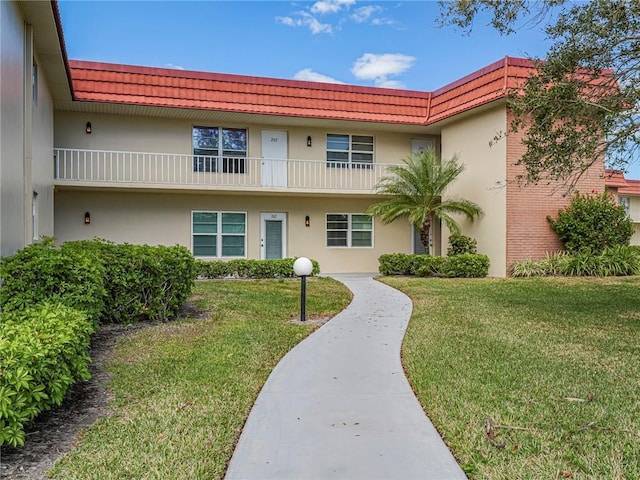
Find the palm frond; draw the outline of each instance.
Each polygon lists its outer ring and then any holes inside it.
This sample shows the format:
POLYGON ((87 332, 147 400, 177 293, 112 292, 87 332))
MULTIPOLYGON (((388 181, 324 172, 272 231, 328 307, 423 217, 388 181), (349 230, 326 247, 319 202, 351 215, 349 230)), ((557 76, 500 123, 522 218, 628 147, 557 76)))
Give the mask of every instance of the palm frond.
POLYGON ((412 224, 421 229, 427 218, 440 218, 449 226, 451 231, 459 231, 459 227, 450 214, 462 214, 473 220, 481 216, 482 212, 481 208, 473 202, 462 199, 442 199, 443 195, 448 187, 464 169, 464 165, 459 163, 457 157, 438 163, 434 150, 428 150, 422 153, 410 156, 403 160, 403 164, 396 165, 389 167, 389 174, 380 180, 376 187, 376 192, 389 198, 372 205, 367 212, 376 216, 384 223, 389 223, 399 218, 407 218, 412 224))

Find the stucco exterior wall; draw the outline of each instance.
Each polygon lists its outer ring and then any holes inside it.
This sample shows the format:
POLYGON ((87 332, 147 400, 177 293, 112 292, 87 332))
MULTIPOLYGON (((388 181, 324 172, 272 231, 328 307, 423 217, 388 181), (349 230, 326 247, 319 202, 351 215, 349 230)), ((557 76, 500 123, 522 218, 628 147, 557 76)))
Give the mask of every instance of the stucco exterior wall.
POLYGON ((0 256, 8 256, 24 246, 25 236, 24 174, 23 165, 25 154, 23 133, 25 120, 24 109, 24 72, 25 28, 21 12, 15 3, 2 1, 0 5, 0 71, 2 78, 0 85, 0 250, 0 256))
MULTIPOLYGON (((500 106, 443 126, 441 133, 442 159, 449 159, 456 155, 465 166, 465 170, 446 192, 446 197, 458 197, 473 201, 480 205, 486 215, 472 223, 464 217, 457 217, 463 234, 475 238, 478 243, 478 252, 488 255, 490 259, 489 276, 506 276, 506 191, 503 186, 507 174, 505 165, 506 147, 505 142, 499 142, 490 147, 489 142, 498 132, 504 130, 506 123, 506 107, 500 106)), ((441 236, 442 249, 445 254, 448 243, 449 230, 443 225, 441 236)))
POLYGON ((399 221, 387 226, 374 221, 374 248, 327 248, 326 243, 326 213, 363 213, 370 204, 372 199, 299 197, 255 195, 233 195, 100 191, 58 190, 55 200, 55 235, 58 242, 98 237, 120 242, 173 245, 178 244, 191 248, 191 210, 198 210, 247 212, 247 258, 260 258, 260 213, 287 213, 287 246, 286 257, 305 256, 319 260, 323 273, 356 272, 376 272, 378 268, 377 259, 381 253, 396 252, 411 253, 411 231, 407 222, 399 221), (84 212, 90 212, 91 225, 84 225, 84 212), (310 227, 304 227, 306 215, 310 216, 310 227))
MULTIPOLYGON (((517 166, 516 163, 526 151, 521 141, 525 131, 507 136, 507 174, 510 181, 507 186, 507 266, 518 260, 543 258, 549 253, 562 250, 563 246, 547 222, 547 216, 557 217, 558 211, 570 203, 572 194, 559 182, 544 182, 534 185, 523 185, 515 181, 516 177, 525 171, 524 166, 517 166)), ((585 174, 576 186, 577 190, 584 193, 601 193, 604 189, 604 161, 600 161, 585 174)), ((510 124, 513 115, 509 112, 507 120, 510 124)))
MULTIPOLYGON (((36 231, 30 231, 30 237, 35 239, 45 236, 53 236, 54 228, 54 222, 53 153, 54 123, 53 104, 44 69, 38 68, 38 78, 37 101, 32 106, 32 173, 31 177, 32 187, 32 192, 26 192, 28 198, 34 191, 37 195, 36 216, 36 231)), ((36 52, 36 62, 40 65, 36 52)), ((31 228, 31 221, 28 226, 31 228)))
POLYGON ((37 95, 34 100, 32 83, 34 59, 38 65, 38 55, 33 46, 31 27, 26 25, 22 13, 15 2, 0 2, 0 70, 2 77, 0 84, 0 101, 2 106, 0 116, 0 257, 9 255, 40 237, 53 235, 53 104, 44 69, 37 68, 37 95), (35 192, 37 200, 33 202, 35 192), (35 202, 35 218, 33 207, 35 202))
POLYGON ((314 160, 326 160, 326 133, 374 135, 375 144, 374 161, 378 163, 399 163, 411 153, 411 140, 415 138, 429 138, 437 142, 437 138, 405 133, 378 132, 374 127, 367 131, 328 127, 324 128, 313 128, 303 127, 295 128, 253 124, 233 124, 160 118, 57 111, 55 115, 55 146, 59 148, 190 154, 192 153, 192 126, 197 125, 248 129, 248 157, 261 157, 261 131, 266 130, 288 131, 288 155, 289 159, 314 160), (91 122, 93 132, 89 135, 85 133, 86 122, 91 122), (312 136, 312 147, 307 146, 307 136, 312 136))

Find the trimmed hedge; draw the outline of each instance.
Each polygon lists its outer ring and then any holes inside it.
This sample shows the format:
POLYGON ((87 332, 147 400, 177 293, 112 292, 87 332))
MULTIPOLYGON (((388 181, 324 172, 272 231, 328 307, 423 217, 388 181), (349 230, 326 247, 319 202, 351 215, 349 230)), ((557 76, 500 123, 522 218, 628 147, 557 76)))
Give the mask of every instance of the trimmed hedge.
POLYGON ((84 312, 91 321, 97 322, 104 312, 106 292, 103 282, 105 271, 104 266, 95 260, 89 253, 69 248, 56 246, 51 239, 46 239, 39 243, 29 245, 9 257, 2 259, 0 266, 0 278, 4 279, 0 293, 0 308, 5 312, 21 310, 36 305, 45 301, 58 302, 84 312))
MULTIPOLYGON (((283 259, 264 260, 236 259, 227 261, 219 260, 197 260, 198 277, 204 279, 229 278, 240 278, 244 279, 253 278, 288 278, 296 276, 293 269, 295 258, 287 258, 283 259)), ((312 275, 317 275, 320 271, 319 265, 316 260, 311 260, 313 265, 312 275)))
POLYGON ((444 257, 419 254, 409 254, 395 253, 393 254, 384 254, 379 257, 379 272, 386 275, 436 276, 454 278, 477 278, 487 276, 490 263, 486 255, 468 253, 444 257))
POLYGON ((157 246, 122 244, 117 244, 100 239, 67 242, 62 247, 71 250, 84 252, 104 268, 104 283, 106 294, 101 320, 105 322, 124 323, 139 320, 164 320, 176 314, 191 293, 194 281, 197 275, 197 267, 195 259, 187 248, 180 246, 157 246))
POLYGON ((38 244, 32 244, 0 262, 0 277, 4 282, 0 294, 0 307, 5 311, 15 311, 47 301, 58 302, 84 312, 93 321, 125 323, 144 319, 155 320, 164 320, 176 314, 190 294, 197 274, 195 259, 187 249, 181 246, 158 246, 118 244, 99 239, 67 242, 60 247, 56 246, 50 238, 38 244))
POLYGON ((0 445, 7 444, 14 446, 23 445, 25 439, 24 426, 41 412, 61 403, 65 394, 74 382, 91 378, 87 367, 90 361, 87 351, 90 343, 90 337, 96 328, 95 323, 82 312, 60 304, 47 303, 20 311, 4 312, 0 314, 0 415, 0 445))

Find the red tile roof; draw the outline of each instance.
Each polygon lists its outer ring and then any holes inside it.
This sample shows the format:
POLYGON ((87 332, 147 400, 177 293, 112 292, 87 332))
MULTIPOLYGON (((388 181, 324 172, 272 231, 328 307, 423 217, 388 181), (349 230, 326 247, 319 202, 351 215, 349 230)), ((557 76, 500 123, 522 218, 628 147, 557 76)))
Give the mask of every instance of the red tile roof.
POLYGON ((505 97, 509 89, 515 87, 534 70, 533 64, 528 60, 507 57, 434 92, 423 92, 243 76, 69 60, 75 100, 81 101, 236 112, 244 113, 418 125, 427 125, 505 97))
POLYGON ((636 195, 640 195, 640 180, 625 179, 623 172, 617 170, 607 169, 605 172, 605 186, 609 188, 616 188, 618 194, 636 195))

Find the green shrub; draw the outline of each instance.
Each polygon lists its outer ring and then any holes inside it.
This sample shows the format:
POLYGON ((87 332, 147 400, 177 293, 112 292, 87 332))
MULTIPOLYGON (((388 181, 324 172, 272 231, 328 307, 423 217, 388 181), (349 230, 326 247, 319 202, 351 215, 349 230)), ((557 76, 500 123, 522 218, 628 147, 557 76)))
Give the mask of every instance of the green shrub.
POLYGON ((633 232, 633 224, 622 207, 618 206, 612 196, 606 192, 598 195, 583 195, 579 193, 575 194, 569 206, 559 211, 557 220, 547 217, 550 224, 569 253, 590 252, 594 254, 600 254, 605 248, 628 245, 633 232))
POLYGON ((529 258, 525 260, 514 262, 511 267, 511 275, 515 277, 537 277, 563 275, 563 272, 567 270, 569 255, 563 251, 552 254, 547 254, 546 258, 535 261, 529 258))
POLYGON ((526 260, 514 263, 511 268, 511 273, 515 277, 550 276, 558 275, 563 276, 619 276, 640 274, 640 253, 632 247, 626 246, 619 246, 605 249, 601 254, 596 255, 586 252, 571 254, 560 252, 538 261, 526 260))
POLYGON ((198 278, 207 279, 225 278, 233 275, 233 273, 229 262, 215 260, 209 261, 201 260, 197 260, 198 278))
POLYGON ((393 253, 391 254, 384 254, 380 256, 378 260, 379 264, 379 272, 385 275, 411 275, 411 255, 400 253, 393 253))
MULTIPOLYGON (((295 277, 293 266, 296 258, 287 258, 283 259, 260 260, 246 259, 235 259, 226 261, 218 260, 198 260, 198 276, 205 279, 230 277, 246 279, 251 278, 284 278, 295 277)), ((316 275, 320 273, 319 263, 315 260, 311 259, 313 267, 312 271, 312 275, 316 275)))
POLYGON ((414 255, 415 259, 413 263, 413 267, 409 274, 411 275, 424 277, 437 276, 442 276, 442 271, 446 263, 448 262, 447 257, 424 255, 414 255))
POLYGON ((82 312, 60 304, 45 303, 35 307, 29 307, 21 311, 5 312, 0 314, 0 405, 0 445, 7 444, 15 446, 23 445, 25 437, 24 426, 41 412, 61 403, 70 386, 77 381, 90 379, 88 364, 90 359, 87 353, 91 335, 95 329, 95 324, 82 312))
POLYGON ((477 240, 467 236, 460 234, 451 234, 449 237, 447 255, 450 256, 463 254, 468 253, 474 254, 477 253, 477 240))
POLYGON ((142 300, 142 316, 152 320, 164 320, 176 314, 191 293, 197 273, 195 259, 189 250, 181 246, 152 246, 133 246, 133 256, 139 260, 142 300))
POLYGON ((179 246, 158 246, 119 244, 100 239, 65 242, 63 249, 84 252, 104 268, 104 285, 107 293, 101 317, 101 321, 124 323, 142 319, 165 320, 176 313, 190 294, 197 273, 196 260, 186 248, 179 246))
POLYGON ((490 263, 488 256, 481 254, 475 254, 467 253, 453 256, 443 257, 446 259, 441 268, 440 273, 445 276, 451 278, 476 278, 487 277, 490 263))
POLYGON ((640 252, 628 246, 618 246, 605 249, 600 256, 600 274, 603 276, 619 276, 636 275, 640 274, 640 252))
POLYGON ((0 306, 3 311, 15 311, 36 305, 45 301, 58 302, 86 313, 87 317, 96 323, 103 313, 106 293, 104 286, 105 271, 103 265, 95 260, 90 252, 56 246, 51 239, 45 239, 40 243, 32 244, 22 249, 11 256, 4 258, 0 264, 0 277, 4 281, 0 290, 0 306))
POLYGON ((572 254, 567 256, 567 262, 561 272, 562 275, 569 276, 600 276, 601 271, 599 257, 587 251, 588 252, 581 252, 572 254))
POLYGON ((424 276, 465 277, 469 278, 488 276, 489 259, 486 255, 469 253, 446 257, 434 256, 419 254, 409 254, 395 253, 393 254, 384 254, 379 257, 379 272, 385 275, 407 275, 424 276))

